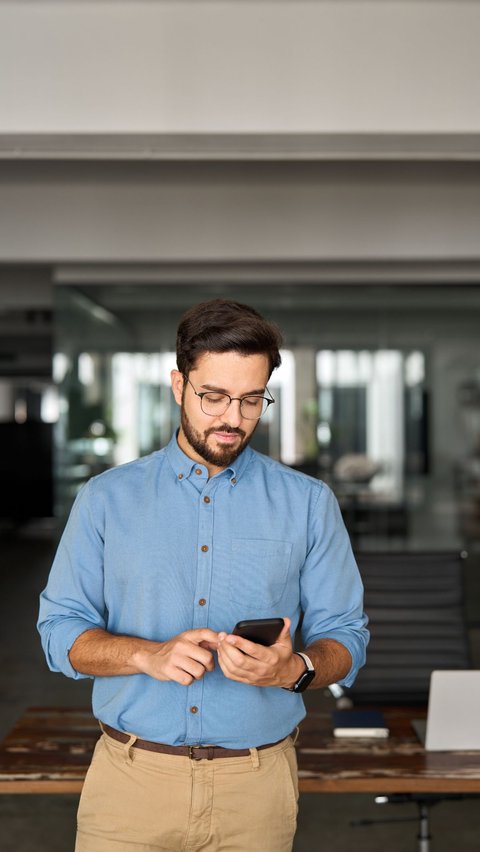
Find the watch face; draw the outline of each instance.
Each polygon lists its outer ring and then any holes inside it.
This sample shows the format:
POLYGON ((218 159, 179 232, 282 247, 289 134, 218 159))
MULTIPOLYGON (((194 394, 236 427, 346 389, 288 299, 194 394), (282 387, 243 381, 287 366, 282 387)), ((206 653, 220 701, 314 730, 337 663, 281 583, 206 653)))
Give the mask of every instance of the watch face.
POLYGON ((294 686, 293 691, 297 693, 300 693, 307 689, 307 688, 314 678, 316 673, 313 671, 307 670, 300 678, 294 686))

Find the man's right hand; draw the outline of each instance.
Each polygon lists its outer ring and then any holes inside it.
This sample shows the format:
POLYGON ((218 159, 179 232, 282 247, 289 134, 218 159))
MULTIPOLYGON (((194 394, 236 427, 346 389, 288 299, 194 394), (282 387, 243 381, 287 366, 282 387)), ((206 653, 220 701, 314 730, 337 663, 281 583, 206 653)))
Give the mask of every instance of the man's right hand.
POLYGON ((134 653, 132 661, 139 671, 159 680, 171 680, 185 686, 189 685, 195 680, 200 680, 207 671, 213 671, 215 663, 211 648, 216 649, 218 634, 207 627, 185 631, 165 642, 159 643, 157 649, 143 648, 134 653))
POLYGON ((70 650, 69 656, 71 664, 78 672, 92 676, 112 676, 144 673, 158 680, 165 681, 175 681, 182 685, 189 685, 195 680, 201 679, 207 671, 212 671, 214 667, 213 651, 218 648, 218 633, 208 628, 201 628, 185 631, 164 642, 160 642, 134 637, 112 634, 100 628, 92 628, 79 635, 70 650))

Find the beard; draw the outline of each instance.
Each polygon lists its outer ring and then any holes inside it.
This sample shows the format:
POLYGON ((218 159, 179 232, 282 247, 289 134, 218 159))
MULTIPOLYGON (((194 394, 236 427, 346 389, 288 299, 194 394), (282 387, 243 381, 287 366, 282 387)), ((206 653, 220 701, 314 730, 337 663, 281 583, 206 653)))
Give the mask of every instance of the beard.
POLYGON ((249 443, 258 423, 256 424, 255 428, 249 436, 242 430, 238 428, 233 428, 225 424, 208 429, 202 433, 196 430, 193 426, 186 413, 184 405, 181 406, 181 424, 184 435, 188 443, 192 448, 204 461, 217 467, 225 468, 229 466, 245 448, 249 443), (216 431, 220 431, 231 434, 237 434, 241 440, 235 448, 231 447, 218 447, 216 450, 207 444, 207 438, 216 431))

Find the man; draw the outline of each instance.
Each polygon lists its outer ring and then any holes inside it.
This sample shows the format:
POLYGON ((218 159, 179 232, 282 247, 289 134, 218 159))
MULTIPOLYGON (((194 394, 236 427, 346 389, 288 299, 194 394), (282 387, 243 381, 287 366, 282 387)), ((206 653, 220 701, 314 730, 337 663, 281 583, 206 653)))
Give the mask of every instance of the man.
POLYGON ((301 692, 306 685, 319 688, 336 681, 350 684, 364 660, 367 637, 360 579, 335 498, 326 486, 253 451, 248 445, 261 416, 274 401, 266 386, 273 369, 280 364, 278 329, 246 305, 218 299, 195 306, 182 317, 177 336, 177 370, 172 371, 172 391, 181 411, 181 428, 165 449, 92 478, 79 494, 62 538, 41 603, 39 627, 49 666, 74 678, 93 677, 93 710, 103 729, 84 787, 78 813, 77 852, 152 852, 156 850, 192 850, 286 852, 293 847, 298 793, 292 733, 305 714, 301 692), (285 621, 280 636, 269 648, 231 633, 238 620, 281 616, 285 621), (303 611, 304 656, 295 653, 291 642, 303 611))

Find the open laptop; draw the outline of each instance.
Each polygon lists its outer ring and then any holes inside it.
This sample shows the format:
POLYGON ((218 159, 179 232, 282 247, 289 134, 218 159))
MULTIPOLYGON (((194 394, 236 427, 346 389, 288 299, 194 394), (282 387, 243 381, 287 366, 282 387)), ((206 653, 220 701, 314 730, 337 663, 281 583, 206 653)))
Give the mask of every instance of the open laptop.
POLYGON ((426 723, 419 720, 413 720, 412 724, 419 738, 423 743, 428 751, 480 750, 480 670, 436 670, 431 673, 427 718, 426 723))

